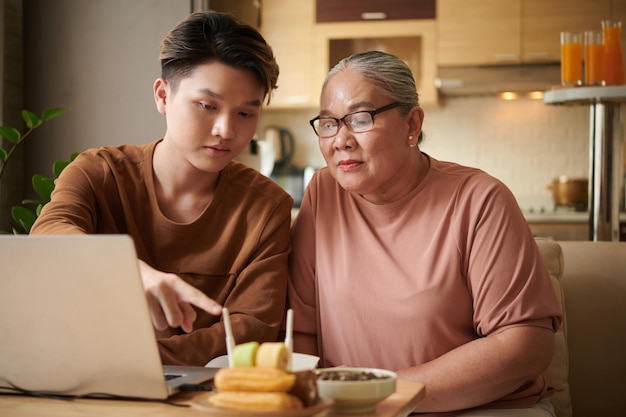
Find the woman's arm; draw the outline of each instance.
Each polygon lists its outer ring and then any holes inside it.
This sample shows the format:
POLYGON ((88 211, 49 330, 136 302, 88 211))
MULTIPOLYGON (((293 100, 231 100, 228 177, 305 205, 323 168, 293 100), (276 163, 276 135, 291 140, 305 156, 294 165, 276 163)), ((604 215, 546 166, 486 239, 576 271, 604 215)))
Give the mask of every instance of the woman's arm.
POLYGON ((502 183, 481 177, 483 181, 468 183, 458 217, 457 240, 465 260, 460 267, 466 271, 466 281, 473 300, 473 320, 477 338, 421 365, 399 371, 400 376, 421 381, 426 384, 426 396, 415 411, 446 411, 471 408, 490 403, 512 395, 524 386, 529 390, 525 395, 537 394, 547 387, 529 387, 534 384, 542 384, 544 380, 537 377, 549 366, 554 350, 554 332, 561 322, 560 310, 548 275, 531 233, 511 192, 502 183))
POLYGON ((500 332, 473 341, 457 348, 425 364, 397 371, 399 377, 424 383, 426 388, 426 396, 413 411, 422 412, 447 411, 470 408, 495 401, 514 391, 525 383, 533 380, 549 366, 554 348, 554 335, 551 329, 532 326, 509 327, 500 332))

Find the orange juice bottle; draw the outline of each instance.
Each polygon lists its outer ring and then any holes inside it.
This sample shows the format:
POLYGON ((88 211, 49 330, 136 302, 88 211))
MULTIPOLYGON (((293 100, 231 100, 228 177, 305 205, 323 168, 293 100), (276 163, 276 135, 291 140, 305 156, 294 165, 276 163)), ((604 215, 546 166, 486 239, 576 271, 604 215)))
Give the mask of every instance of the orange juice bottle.
POLYGON ((603 20, 602 23, 603 41, 604 47, 604 77, 606 85, 624 85, 624 62, 620 39, 621 33, 621 21, 615 21, 603 20))
POLYGON ((582 75, 582 58, 583 54, 582 41, 581 37, 579 33, 565 32, 561 32, 561 81, 564 86, 572 86, 579 85, 583 82, 582 75))

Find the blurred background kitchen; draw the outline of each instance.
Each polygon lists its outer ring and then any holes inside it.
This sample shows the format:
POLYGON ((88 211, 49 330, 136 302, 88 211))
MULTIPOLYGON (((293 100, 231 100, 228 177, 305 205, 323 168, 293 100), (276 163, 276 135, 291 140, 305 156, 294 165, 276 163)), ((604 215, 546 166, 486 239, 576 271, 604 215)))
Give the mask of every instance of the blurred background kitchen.
MULTIPOLYGON (((71 111, 39 129, 26 141, 17 161, 0 185, 0 230, 10 230, 10 207, 31 193, 30 177, 35 173, 50 174, 52 162, 90 147, 128 143, 145 143, 162 137, 165 125, 154 104, 151 85, 159 75, 158 49, 161 38, 192 10, 213 9, 232 12, 260 29, 274 49, 280 67, 279 88, 264 111, 256 139, 241 159, 275 179, 299 201, 307 178, 324 163, 308 121, 318 113, 318 96, 326 71, 343 56, 365 49, 383 49, 403 57, 414 71, 425 113, 423 150, 434 157, 480 168, 502 180, 514 193, 535 234, 561 239, 588 240, 588 208, 579 204, 556 204, 551 186, 556 178, 587 179, 589 174, 590 107, 583 105, 548 105, 530 92, 547 90, 560 83, 560 30, 599 30, 602 18, 626 21, 626 0, 384 0, 351 1, 305 0, 2 0, 0 12, 1 125, 22 126, 19 111, 24 108, 39 113, 47 107, 71 107, 71 111), (504 90, 516 93, 513 97, 503 95, 504 90)), ((613 158, 622 180, 615 187, 620 196, 620 218, 626 226, 624 184, 626 149, 621 140, 613 158)), ((625 114, 624 104, 617 111, 619 138, 625 114)))

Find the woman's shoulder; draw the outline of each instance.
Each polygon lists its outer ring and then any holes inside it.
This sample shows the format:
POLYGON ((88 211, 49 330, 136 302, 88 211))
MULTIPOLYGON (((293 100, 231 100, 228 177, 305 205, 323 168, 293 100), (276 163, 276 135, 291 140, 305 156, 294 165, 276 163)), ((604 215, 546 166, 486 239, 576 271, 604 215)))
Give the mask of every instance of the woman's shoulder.
POLYGON ((465 186, 473 186, 471 185, 481 186, 492 185, 498 187, 505 186, 500 180, 483 170, 482 169, 448 161, 442 161, 429 157, 431 165, 431 170, 436 181, 443 182, 448 182, 452 184, 461 184, 465 186))
POLYGON ((479 176, 488 175, 486 172, 478 168, 465 165, 456 162, 439 160, 430 156, 429 157, 430 164, 432 169, 439 173, 451 176, 479 176))

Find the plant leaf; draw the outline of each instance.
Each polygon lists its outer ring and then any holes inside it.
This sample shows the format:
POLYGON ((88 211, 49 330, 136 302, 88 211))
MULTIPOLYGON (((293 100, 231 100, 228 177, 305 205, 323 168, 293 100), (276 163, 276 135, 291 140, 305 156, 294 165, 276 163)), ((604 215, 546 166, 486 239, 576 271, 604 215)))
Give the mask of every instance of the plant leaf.
POLYGON ((66 113, 70 111, 70 108, 58 108, 54 107, 56 108, 49 108, 43 111, 42 116, 42 118, 44 122, 56 117, 62 114, 66 113))
MULTIPOLYGON (((11 210, 11 214, 13 219, 19 226, 23 228, 26 233, 29 233, 31 228, 34 223, 36 219, 35 215, 32 211, 25 208, 21 206, 13 206, 11 210)), ((16 230, 13 229, 15 234, 16 230)))
POLYGON ((0 146, 0 161, 5 162, 8 156, 7 152, 2 148, 0 146))
POLYGON ((50 195, 54 189, 55 185, 53 180, 49 178, 39 174, 35 174, 32 178, 32 182, 33 188, 42 199, 43 201, 48 202, 50 201, 50 195))
POLYGON ((16 144, 20 141, 21 137, 21 136, 20 132, 16 129, 11 127, 5 126, 0 126, 0 136, 4 137, 4 138, 13 143, 16 144))
POLYGON ((22 201, 22 205, 33 204, 39 204, 44 203, 41 200, 25 199, 23 200, 22 201))
POLYGON ((27 127, 31 129, 35 128, 42 124, 42 122, 40 118, 35 114, 34 113, 27 110, 22 110, 22 117, 26 123, 27 127))
POLYGON ((53 164, 53 165, 52 169, 56 179, 57 179, 65 167, 70 164, 70 161, 60 160, 56 160, 53 164))

